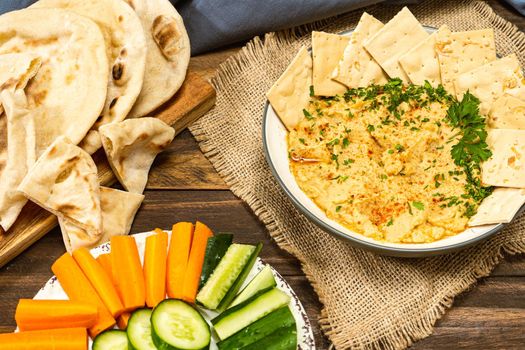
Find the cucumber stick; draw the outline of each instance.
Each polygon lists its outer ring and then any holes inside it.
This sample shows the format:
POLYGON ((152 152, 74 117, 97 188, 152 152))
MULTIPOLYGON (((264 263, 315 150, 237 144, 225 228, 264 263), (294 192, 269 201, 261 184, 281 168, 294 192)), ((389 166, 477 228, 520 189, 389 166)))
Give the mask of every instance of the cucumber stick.
POLYGON ((256 247, 249 245, 237 244, 233 244, 232 243, 206 283, 197 295, 196 300, 206 307, 213 310, 217 309, 221 301, 235 283, 237 279, 242 272, 244 267, 249 261, 256 247))
POLYGON ((262 243, 258 243, 244 267, 239 275, 218 306, 218 310, 222 312, 229 306, 239 291, 250 272, 252 268, 256 261, 257 257, 260 252, 262 248, 262 243))
POLYGON ((128 338, 125 331, 119 330, 108 330, 101 333, 94 339, 92 347, 93 350, 105 350, 109 349, 116 350, 128 350, 128 338))
POLYGON ((273 275, 272 270, 269 265, 266 265, 248 284, 235 298, 232 303, 227 307, 231 308, 233 306, 237 305, 253 296, 259 291, 274 287, 276 286, 276 282, 273 275))
POLYGON ((257 294, 244 302, 227 310, 211 321, 217 334, 221 341, 225 339, 274 311, 288 304, 290 299, 289 295, 276 288, 271 289, 271 290, 257 294))
POLYGON ((272 337, 275 342, 279 340, 272 336, 276 331, 282 328, 291 328, 295 329, 296 325, 295 320, 287 305, 274 311, 231 336, 217 344, 219 349, 220 350, 229 350, 240 349, 257 342, 266 337, 272 337))
POLYGON ((231 244, 232 244, 233 236, 232 234, 220 233, 216 235, 208 238, 202 270, 200 280, 199 286, 199 290, 203 287, 217 266, 231 244))
POLYGON ((129 320, 126 332, 129 340, 130 348, 133 350, 154 350, 158 349, 154 345, 151 333, 151 325, 150 318, 153 310, 144 308, 134 311, 129 320))
POLYGON ((167 299, 158 304, 151 314, 151 325, 153 341, 157 349, 168 350, 193 350, 208 349, 210 344, 211 334, 209 326, 199 312, 190 305, 183 301, 174 299, 167 299))
POLYGON ((267 350, 296 350, 297 346, 297 333, 295 325, 286 327, 280 328, 270 335, 258 341, 247 346, 242 348, 244 350, 258 350, 262 349, 267 350))

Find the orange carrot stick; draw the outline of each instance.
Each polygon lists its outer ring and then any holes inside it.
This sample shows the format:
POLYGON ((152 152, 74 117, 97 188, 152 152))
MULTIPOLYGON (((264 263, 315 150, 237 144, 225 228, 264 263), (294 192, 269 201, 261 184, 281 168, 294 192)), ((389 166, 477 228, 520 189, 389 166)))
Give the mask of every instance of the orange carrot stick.
POLYGON ((120 328, 118 329, 125 330, 127 327, 128 323, 131 316, 131 313, 128 313, 126 312, 122 314, 117 318, 117 326, 120 328))
POLYGON ((111 264, 111 262, 110 253, 106 253, 104 254, 100 254, 96 259, 110 278, 112 281, 113 285, 116 285, 115 280, 113 274, 113 270, 111 264))
POLYGON ((60 328, 62 329, 42 330, 28 331, 16 333, 10 333, 0 334, 0 350, 87 350, 88 346, 88 340, 87 333, 85 328, 60 328))
POLYGON ((91 284, 78 265, 69 253, 65 253, 58 259, 54 263, 51 268, 70 300, 85 302, 96 306, 98 310, 98 315, 97 322, 89 328, 89 332, 92 337, 109 328, 113 327, 115 321, 91 284))
POLYGON ((15 319, 20 330, 23 331, 49 329, 79 327, 88 328, 92 326, 96 323, 98 315, 97 306, 83 302, 66 300, 42 300, 20 299, 15 312, 15 319))
POLYGON ((82 247, 73 251, 73 257, 92 285, 114 318, 121 314, 124 310, 124 307, 115 288, 111 279, 102 267, 85 247, 82 247))
POLYGON ((174 298, 181 299, 183 295, 183 290, 184 276, 187 266, 194 229, 194 224, 187 222, 180 222, 173 225, 167 260, 166 282, 167 288, 167 293, 170 298, 174 298))
POLYGON ((160 302, 166 298, 166 271, 167 251, 168 237, 167 233, 159 229, 156 229, 156 234, 147 237, 146 240, 144 260, 144 276, 146 291, 146 306, 153 308, 160 302))
POLYGON ((205 225, 197 220, 196 224, 186 271, 184 276, 182 300, 194 303, 202 270, 206 247, 208 238, 214 235, 212 231, 205 225))
POLYGON ((134 238, 130 236, 115 236, 111 238, 111 262, 118 291, 124 306, 124 311, 132 311, 145 305, 145 285, 142 267, 136 243, 134 238))

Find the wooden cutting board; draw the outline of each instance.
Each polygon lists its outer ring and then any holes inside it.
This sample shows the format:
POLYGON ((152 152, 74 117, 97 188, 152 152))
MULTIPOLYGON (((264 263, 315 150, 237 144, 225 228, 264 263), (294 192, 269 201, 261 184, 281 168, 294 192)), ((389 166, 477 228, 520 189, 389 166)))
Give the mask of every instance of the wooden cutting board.
MULTIPOLYGON (((177 134, 209 110, 215 103, 215 91, 211 85, 196 73, 189 71, 184 83, 175 96, 151 115, 164 121, 174 127, 177 134)), ((18 255, 51 230, 57 225, 57 218, 32 202, 28 202, 18 219, 8 232, 4 232, 0 227, 0 268, 18 255)), ((98 168, 98 173, 101 184, 107 186, 114 184, 116 180, 106 159, 104 152, 101 148, 93 156, 98 168)))

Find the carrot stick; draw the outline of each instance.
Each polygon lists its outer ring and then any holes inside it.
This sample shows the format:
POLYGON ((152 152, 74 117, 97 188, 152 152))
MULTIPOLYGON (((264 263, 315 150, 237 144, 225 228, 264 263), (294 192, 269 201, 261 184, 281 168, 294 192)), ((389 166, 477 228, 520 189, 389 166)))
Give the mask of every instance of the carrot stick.
POLYGON ((194 303, 198 287, 204 259, 207 242, 209 237, 213 236, 212 231, 205 225, 197 220, 196 224, 186 271, 184 275, 183 290, 182 300, 194 303))
POLYGON ((20 330, 23 331, 49 329, 79 327, 88 328, 92 326, 96 323, 98 315, 97 306, 83 302, 66 300, 42 300, 20 299, 15 312, 15 319, 20 330))
POLYGON ((118 329, 125 330, 127 327, 128 323, 131 316, 131 313, 128 313, 126 312, 122 314, 117 318, 117 326, 120 328, 118 329))
POLYGON ((166 298, 166 271, 167 251, 168 237, 167 233, 159 229, 156 229, 156 234, 147 237, 146 240, 144 260, 144 276, 146 291, 146 306, 153 308, 160 302, 166 298))
POLYGON ((109 328, 113 327, 115 321, 91 284, 78 265, 69 253, 65 253, 58 259, 54 263, 51 268, 70 300, 85 302, 96 306, 98 310, 98 315, 97 322, 89 328, 89 332, 92 337, 109 328))
POLYGON ((183 287, 184 277, 190 252, 190 250, 194 229, 194 224, 187 222, 180 222, 173 225, 167 260, 166 282, 167 288, 167 293, 170 298, 174 298, 181 299, 183 295, 183 287))
POLYGON ((115 288, 111 279, 102 267, 85 247, 81 247, 72 252, 73 257, 92 285, 114 318, 115 318, 123 312, 124 307, 115 288))
POLYGON ((88 346, 88 340, 87 333, 85 328, 60 328, 62 329, 40 330, 0 334, 0 350, 87 350, 88 346))
POLYGON ((124 306, 124 311, 132 311, 145 305, 145 285, 142 267, 135 239, 130 236, 115 236, 111 238, 111 264, 113 268, 117 289, 124 306))
POLYGON ((105 254, 100 254, 96 259, 110 278, 111 279, 114 286, 116 286, 116 283, 113 274, 113 270, 111 264, 110 252, 105 254))

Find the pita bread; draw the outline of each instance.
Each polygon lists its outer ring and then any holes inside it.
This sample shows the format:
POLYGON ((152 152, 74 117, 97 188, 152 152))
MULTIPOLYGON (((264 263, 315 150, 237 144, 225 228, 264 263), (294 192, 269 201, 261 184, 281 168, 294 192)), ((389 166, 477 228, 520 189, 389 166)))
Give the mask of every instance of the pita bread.
POLYGON ((171 127, 159 119, 155 118, 142 118, 138 119, 129 119, 121 122, 108 124, 100 127, 99 131, 101 136, 102 144, 110 164, 115 174, 119 181, 128 191, 136 193, 142 193, 146 185, 148 178, 148 174, 156 155, 169 146, 175 135, 175 130, 171 127))
POLYGON ((496 188, 492 194, 483 200, 478 209, 476 214, 469 220, 469 226, 476 226, 503 223, 509 223, 514 217, 525 202, 525 190, 512 188, 496 188))
POLYGON ((0 177, 0 224, 5 231, 9 230, 16 220, 27 201, 26 197, 21 193, 17 191, 18 187, 31 167, 32 167, 36 160, 36 151, 34 118, 35 112, 27 109, 27 99, 23 90, 4 89, 0 94, 0 101, 4 107, 7 121, 7 130, 8 152, 6 165, 0 177))
POLYGON ((140 117, 150 113, 172 97, 178 90, 184 81, 191 53, 190 42, 182 18, 173 6, 168 0, 126 0, 135 11, 141 20, 145 33, 147 49, 146 68, 142 89, 138 98, 130 113, 130 117, 140 117))
POLYGON ((482 184, 502 187, 525 188, 525 130, 497 129, 492 129, 488 131, 487 142, 493 154, 491 158, 481 164, 482 184))
POLYGON ((40 106, 43 110, 35 119, 37 157, 59 136, 65 135, 75 144, 79 143, 99 116, 104 104, 107 87, 108 62, 105 52, 104 39, 97 25, 89 19, 68 11, 56 9, 25 9, 18 11, 10 12, 0 16, 0 35, 3 39, 0 43, 0 54, 19 53, 33 54, 41 58, 42 64, 36 75, 28 84, 25 90, 30 110, 40 106))
POLYGON ((454 80, 458 75, 488 63, 496 59, 494 33, 492 29, 488 29, 460 32, 451 32, 446 25, 439 28, 435 49, 437 53, 440 66, 442 84, 449 93, 455 95, 454 80))
POLYGON ((516 55, 512 54, 505 57, 488 63, 475 69, 464 73, 457 76, 454 82, 456 92, 458 99, 462 97, 465 92, 469 91, 480 100, 480 112, 486 116, 489 112, 493 103, 504 94, 512 95, 525 100, 525 79, 521 71, 520 64, 516 55))
POLYGON ((387 81, 387 77, 380 66, 366 50, 363 46, 363 42, 372 36, 384 26, 382 22, 365 12, 364 12, 350 38, 350 40, 344 51, 343 56, 334 70, 331 78, 351 88, 355 88, 368 86, 372 84, 385 84, 387 81))
POLYGON ((399 58, 399 62, 404 71, 408 76, 412 83, 418 85, 424 85, 425 81, 427 81, 434 87, 438 87, 441 83, 441 78, 439 62, 435 48, 437 33, 434 33, 416 45, 410 50, 399 58))
POLYGON ((39 158, 23 180, 18 189, 28 198, 45 209, 60 217, 64 217, 92 233, 93 236, 100 237, 102 229, 102 224, 100 204, 100 193, 96 165, 88 154, 63 136, 56 139, 39 158))
POLYGON ((345 36, 322 32, 312 31, 312 38, 313 73, 313 81, 314 91, 317 96, 332 96, 343 93, 347 90, 344 85, 331 79, 332 72, 337 67, 339 59, 343 56, 344 51, 349 41, 349 37, 345 36))
POLYGON ((310 100, 310 94, 309 87, 312 86, 312 59, 310 54, 307 49, 303 46, 283 73, 270 89, 267 93, 267 97, 272 107, 288 130, 293 130, 304 117, 303 110, 307 108, 310 100))
POLYGON ((409 81, 408 77, 399 64, 399 58, 414 47, 414 43, 418 43, 427 38, 429 35, 423 27, 406 6, 401 11, 396 14, 392 19, 363 44, 372 57, 378 62, 386 73, 392 78, 399 77, 405 82, 409 81))
MULTIPOLYGON (((107 93, 104 108, 100 117, 94 125, 95 130, 99 126, 114 121, 120 121, 125 119, 139 95, 143 82, 146 58, 146 41, 140 19, 131 7, 121 0, 40 0, 31 6, 31 8, 63 8, 89 18, 97 24, 104 36, 109 66, 107 93)), ((100 147, 99 141, 90 147, 100 147)), ((83 142, 88 143, 92 139, 88 139, 83 142)))
POLYGON ((66 249, 69 252, 81 247, 92 248, 108 241, 115 235, 128 235, 136 213, 144 199, 144 195, 127 192, 100 186, 100 201, 102 213, 102 224, 103 228, 101 237, 93 237, 85 230, 64 218, 59 218, 59 222, 63 237, 66 249))
POLYGON ((525 130, 525 100, 520 99, 508 94, 505 94, 498 98, 492 105, 491 111, 489 113, 488 123, 490 127, 500 129, 518 129, 525 130))

